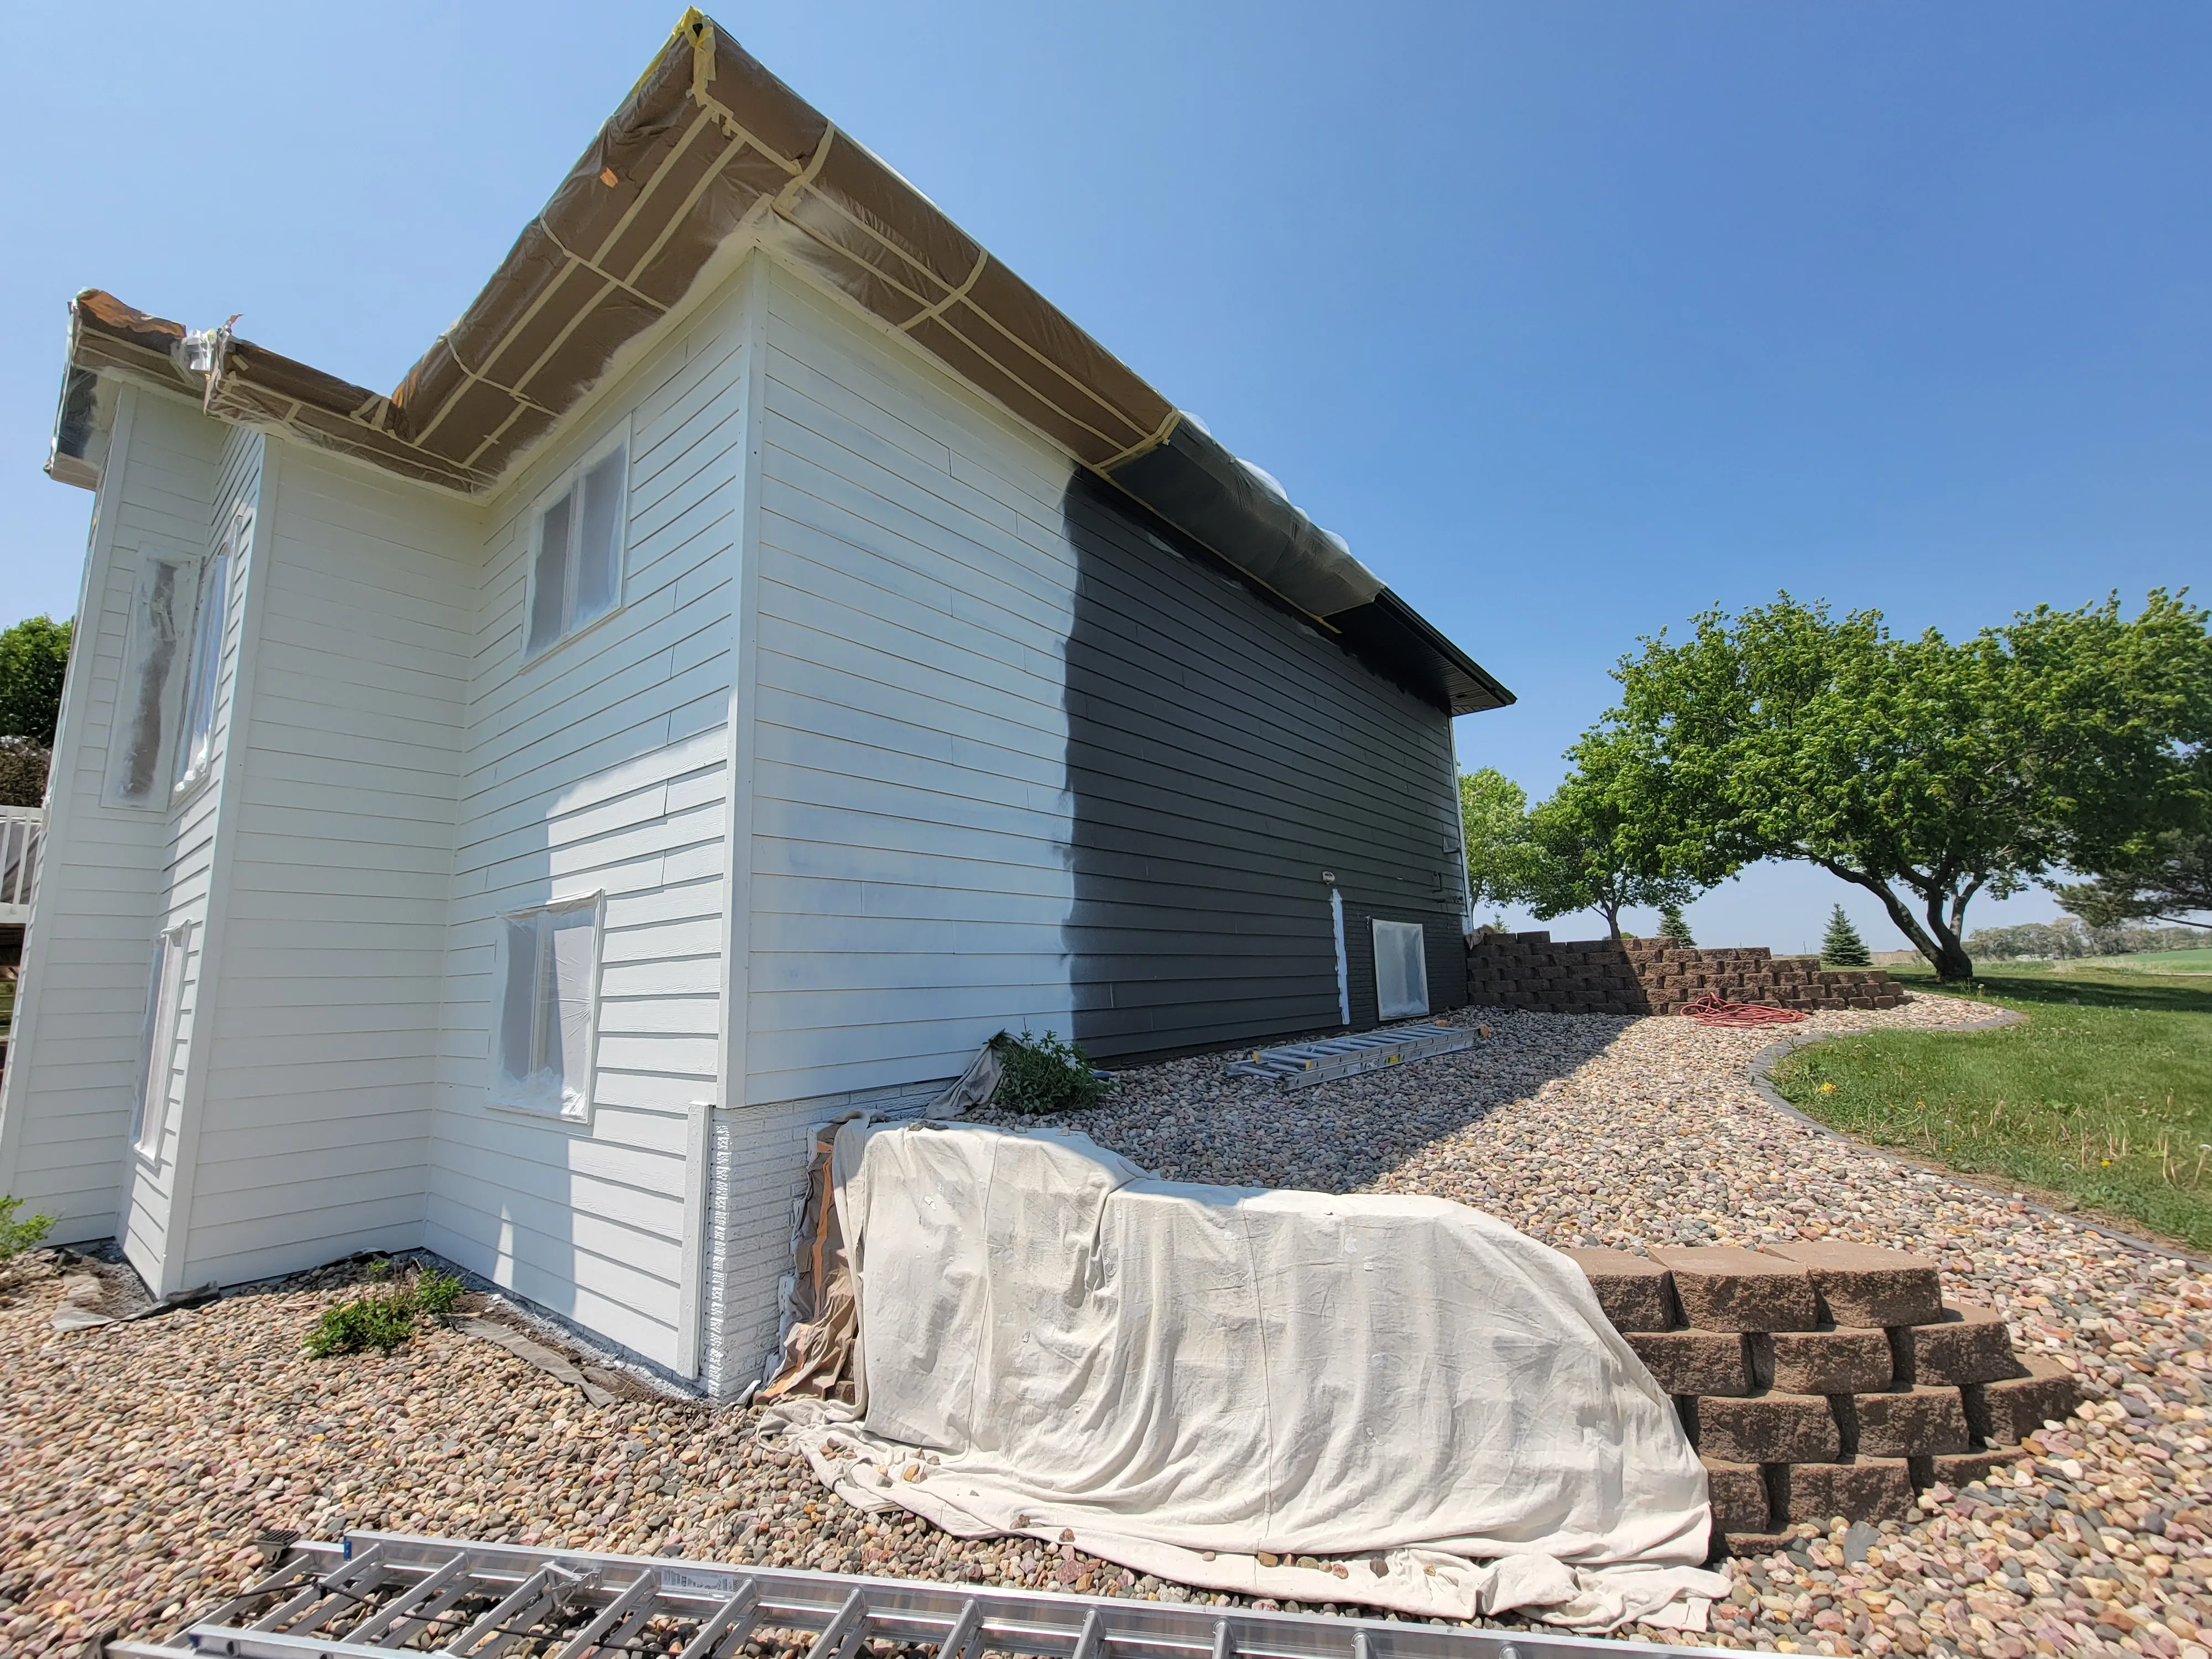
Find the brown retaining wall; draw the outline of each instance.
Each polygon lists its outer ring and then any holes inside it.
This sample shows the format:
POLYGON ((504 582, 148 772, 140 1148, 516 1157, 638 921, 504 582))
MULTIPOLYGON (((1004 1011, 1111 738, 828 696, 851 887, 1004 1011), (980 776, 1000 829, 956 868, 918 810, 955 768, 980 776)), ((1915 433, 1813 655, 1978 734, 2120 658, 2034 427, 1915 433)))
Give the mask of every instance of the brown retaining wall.
POLYGON ((1623 1014, 1674 1013, 1711 992, 1725 1000, 1805 1010, 1891 1007, 1902 1003, 1903 990, 1885 969, 1824 969, 1816 957, 1775 957, 1764 947, 1711 949, 1676 946, 1660 938, 1554 942, 1544 930, 1510 934, 1479 930, 1468 943, 1468 1000, 1471 1005, 1564 1012, 1623 1014))

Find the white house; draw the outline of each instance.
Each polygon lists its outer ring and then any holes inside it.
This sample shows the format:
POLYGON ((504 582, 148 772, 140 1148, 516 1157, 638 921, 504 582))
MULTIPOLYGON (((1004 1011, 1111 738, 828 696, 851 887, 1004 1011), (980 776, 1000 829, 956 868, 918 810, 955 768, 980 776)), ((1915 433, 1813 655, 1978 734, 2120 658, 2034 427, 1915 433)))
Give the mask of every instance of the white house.
POLYGON ((93 523, 0 1115, 0 1187, 60 1217, 62 1239, 115 1237, 156 1291, 272 1275, 362 1249, 428 1246, 710 1394, 741 1389, 770 1348, 808 1129, 851 1104, 911 1109, 1000 1028, 1060 1030, 1108 1061, 1323 1030, 1463 1000, 1465 903, 1449 717, 1510 696, 1249 469, 694 12, 459 320, 387 398, 215 330, 194 334, 91 290, 76 298, 50 473, 94 492, 93 523))

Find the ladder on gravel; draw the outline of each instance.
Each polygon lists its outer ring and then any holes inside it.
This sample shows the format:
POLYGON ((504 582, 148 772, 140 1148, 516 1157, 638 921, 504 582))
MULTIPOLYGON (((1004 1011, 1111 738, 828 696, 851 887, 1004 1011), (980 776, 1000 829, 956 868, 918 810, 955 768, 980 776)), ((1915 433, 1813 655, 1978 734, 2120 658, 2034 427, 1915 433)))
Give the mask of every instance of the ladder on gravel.
POLYGON ((1437 1021, 1250 1051, 1225 1066, 1227 1074, 1274 1079, 1294 1089, 1469 1048, 1476 1040, 1474 1032, 1437 1021))
POLYGON ((732 1659, 750 1641, 805 1650, 805 1659, 855 1659, 866 1640, 934 1648, 936 1659, 981 1659, 985 1653, 1036 1659, 1589 1659, 1646 1654, 1717 1656, 1722 1650, 1551 1634, 1038 1592, 444 1540, 379 1532, 350 1532, 342 1541, 291 1544, 264 1579, 164 1642, 108 1642, 111 1659, 372 1659, 404 1651, 476 1659, 732 1659))

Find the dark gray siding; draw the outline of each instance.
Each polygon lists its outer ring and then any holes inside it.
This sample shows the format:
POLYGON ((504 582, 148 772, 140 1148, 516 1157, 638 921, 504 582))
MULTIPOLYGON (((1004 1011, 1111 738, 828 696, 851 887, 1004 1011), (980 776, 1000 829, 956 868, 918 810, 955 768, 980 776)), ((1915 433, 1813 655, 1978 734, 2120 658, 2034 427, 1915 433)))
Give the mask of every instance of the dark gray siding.
POLYGON ((1073 795, 1074 909, 1066 932, 1074 985, 1075 1036, 1095 1057, 1120 1059, 1314 1032, 1340 1026, 1327 869, 1344 895, 1355 1026, 1376 1023, 1369 916, 1419 921, 1427 927, 1431 1007, 1463 1004, 1466 987, 1449 722, 1442 709, 1384 678, 1311 623, 1267 599, 1119 495, 1079 475, 1066 498, 1066 526, 1079 570, 1067 659, 1068 774, 1073 795))

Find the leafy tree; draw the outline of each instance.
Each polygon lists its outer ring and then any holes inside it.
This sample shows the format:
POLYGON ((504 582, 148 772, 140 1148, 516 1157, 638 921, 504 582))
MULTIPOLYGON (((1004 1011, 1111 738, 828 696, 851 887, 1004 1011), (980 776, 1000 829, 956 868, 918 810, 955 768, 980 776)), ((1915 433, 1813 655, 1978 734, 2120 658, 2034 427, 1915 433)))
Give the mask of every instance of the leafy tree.
POLYGON ((1659 936, 1674 945, 1683 947, 1694 947, 1696 943, 1679 904, 1668 904, 1662 908, 1659 936))
POLYGON ((1871 953, 1839 902, 1832 908, 1824 936, 1820 957, 1824 966, 1838 968, 1861 968, 1871 966, 1871 953))
POLYGON ((1591 908, 1604 915, 1611 938, 1620 939, 1619 915, 1624 908, 1680 906, 1695 896, 1702 883, 1662 867, 1650 831, 1659 779, 1636 746, 1618 733, 1588 733, 1569 753, 1577 766, 1551 798, 1534 808, 1528 819, 1534 853, 1521 896, 1540 920, 1591 908))
POLYGON ((71 641, 72 623, 57 623, 44 615, 30 617, 0 633, 0 735, 28 738, 49 750, 54 744, 64 678, 71 641))
POLYGON ((28 738, 0 737, 0 805, 33 806, 43 805, 52 761, 51 751, 28 738))
POLYGON ((1510 904, 1520 902, 1527 890, 1534 851, 1530 838, 1526 791, 1494 768, 1461 774, 1459 786, 1470 896, 1473 903, 1510 904))
POLYGON ((2117 599, 2067 612, 2042 607, 1955 645, 1932 630, 1913 639, 1894 639, 1871 610, 1838 617, 1784 595, 1735 617, 1708 611, 1679 645, 1659 635, 1616 668, 1623 699, 1594 737, 1622 740, 1656 778, 1644 791, 1663 810, 1638 832, 1656 836, 1656 867, 1711 883, 1764 857, 1809 861, 1872 893, 1944 981, 1970 977, 1973 965, 1960 940, 1966 908, 1979 892, 2006 896, 2059 866, 2092 869, 2191 811, 2194 770, 2212 732, 2212 644, 2205 611, 2156 590, 2135 619, 2122 617, 2117 599))
POLYGON ((2060 886, 2055 890, 2063 908, 2093 927, 2110 927, 2130 921, 2153 920, 2183 925, 2192 915, 2212 912, 2212 835, 2201 830, 2172 829, 2128 848, 2095 872, 2090 882, 2060 886))

